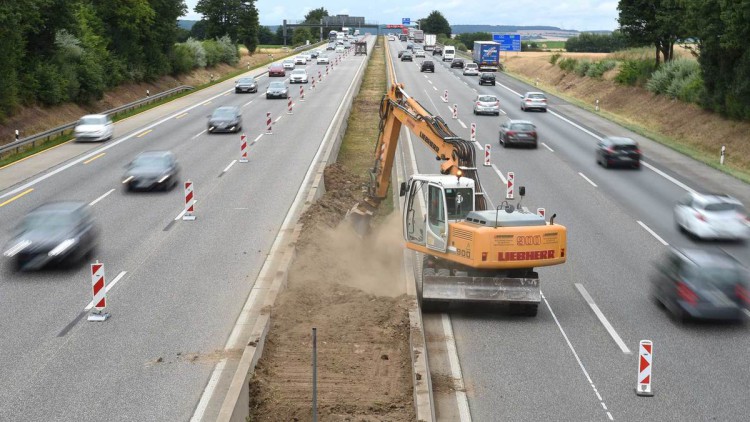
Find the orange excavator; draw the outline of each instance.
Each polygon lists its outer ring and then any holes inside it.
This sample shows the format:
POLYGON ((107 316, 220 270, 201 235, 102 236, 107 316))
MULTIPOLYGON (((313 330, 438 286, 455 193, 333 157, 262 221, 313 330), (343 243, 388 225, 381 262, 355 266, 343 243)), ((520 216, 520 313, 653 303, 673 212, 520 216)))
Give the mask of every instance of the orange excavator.
MULTIPOLYGON (((566 261, 566 228, 554 222, 555 214, 547 221, 544 217, 524 209, 520 202, 514 206, 506 200, 494 209, 488 209, 488 202, 482 189, 476 167, 474 146, 454 134, 440 117, 432 115, 405 91, 403 84, 394 83, 382 99, 380 109, 380 132, 375 151, 375 161, 370 173, 370 181, 366 197, 349 212, 349 218, 359 233, 366 231, 372 216, 382 200, 387 196, 400 132, 403 125, 430 149, 439 163, 440 174, 414 174, 400 186, 400 196, 405 197, 403 211, 403 234, 407 247, 423 255, 419 294, 423 310, 443 309, 452 303, 471 302, 489 303, 496 302, 507 303, 512 312, 535 317, 541 298, 539 278, 534 268, 561 264, 566 261)), ((390 63, 391 81, 396 80, 390 63)), ((525 189, 521 187, 518 194, 523 198, 525 189)))

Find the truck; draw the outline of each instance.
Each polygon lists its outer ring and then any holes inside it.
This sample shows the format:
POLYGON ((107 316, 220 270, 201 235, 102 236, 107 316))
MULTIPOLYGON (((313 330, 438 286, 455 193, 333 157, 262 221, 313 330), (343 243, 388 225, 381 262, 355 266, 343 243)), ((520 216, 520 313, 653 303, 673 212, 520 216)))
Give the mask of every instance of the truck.
POLYGON ((564 264, 567 256, 567 228, 555 222, 556 214, 547 219, 543 213, 535 213, 522 206, 526 187, 518 187, 519 202, 513 204, 511 199, 504 200, 496 207, 491 204, 480 182, 474 144, 456 135, 442 118, 429 113, 417 100, 406 92, 404 84, 396 81, 392 62, 387 62, 392 84, 380 104, 380 128, 365 197, 346 214, 356 233, 366 236, 371 221, 380 204, 390 196, 389 188, 401 130, 405 127, 436 157, 441 174, 413 174, 396 189, 403 198, 402 231, 406 248, 420 253, 417 292, 422 311, 443 310, 452 304, 504 304, 511 312, 527 316, 536 316, 541 299, 540 279, 534 268, 564 264))
POLYGON ((424 34, 424 50, 427 51, 431 51, 435 48, 437 40, 437 36, 434 34, 424 34))
POLYGON ((424 41, 424 31, 420 30, 415 30, 413 34, 413 38, 415 43, 423 43, 424 41))
POLYGON ((413 40, 414 36, 414 32, 417 30, 415 28, 409 27, 408 30, 407 34, 408 36, 408 40, 413 40))
POLYGON ((498 71, 500 64, 499 62, 500 58, 500 44, 493 41, 475 41, 473 47, 472 52, 473 62, 477 64, 480 71, 498 71))

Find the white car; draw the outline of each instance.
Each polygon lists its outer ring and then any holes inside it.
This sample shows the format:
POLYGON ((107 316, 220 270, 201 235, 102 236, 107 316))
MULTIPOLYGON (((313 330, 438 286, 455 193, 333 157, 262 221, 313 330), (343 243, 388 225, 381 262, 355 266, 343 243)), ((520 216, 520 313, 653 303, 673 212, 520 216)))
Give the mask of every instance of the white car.
POLYGON ((338 45, 337 47, 336 45, 335 52, 338 53, 342 53, 344 52, 344 48, 343 45, 338 45))
POLYGON ((319 55, 317 59, 317 64, 329 64, 329 58, 325 55, 319 55))
POLYGON ((415 57, 420 57, 424 58, 425 57, 425 53, 424 50, 420 49, 414 50, 415 52, 415 57))
POLYGON ((308 83, 308 75, 305 69, 296 69, 291 72, 289 83, 308 83))
POLYGON ((494 95, 478 95, 474 100, 474 104, 473 111, 475 115, 482 114, 490 114, 494 115, 499 116, 500 112, 500 103, 498 97, 494 95))
POLYGON ((84 115, 78 122, 74 130, 74 134, 76 141, 80 142, 91 141, 104 141, 109 140, 113 137, 114 127, 112 120, 106 115, 100 114, 84 115))
POLYGON ((288 60, 284 60, 282 63, 284 69, 287 70, 291 70, 295 68, 295 61, 290 59, 288 60))
POLYGON ((700 239, 750 240, 750 221, 744 208, 740 201, 728 195, 714 194, 690 193, 678 202, 674 209, 675 222, 680 230, 700 239))
POLYGON ((479 69, 477 64, 475 63, 466 63, 463 70, 463 75, 468 75, 475 76, 479 75, 479 69))
POLYGON ((305 58, 306 62, 308 62, 312 60, 312 56, 313 55, 305 53, 307 54, 302 54, 301 56, 305 58))
POLYGON ((294 62, 295 65, 299 64, 302 65, 306 65, 307 63, 307 59, 303 56, 300 55, 295 57, 294 62))

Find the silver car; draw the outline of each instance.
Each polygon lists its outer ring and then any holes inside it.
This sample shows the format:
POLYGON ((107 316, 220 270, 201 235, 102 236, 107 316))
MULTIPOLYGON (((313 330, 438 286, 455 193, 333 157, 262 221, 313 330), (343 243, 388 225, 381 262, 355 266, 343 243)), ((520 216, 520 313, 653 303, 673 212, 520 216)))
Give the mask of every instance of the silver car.
POLYGON ((94 141, 104 141, 109 140, 113 137, 114 127, 112 120, 107 115, 99 114, 95 114, 91 115, 85 115, 79 120, 74 130, 74 135, 77 142, 94 141))
POLYGON ((521 102, 520 107, 522 111, 526 111, 532 109, 536 109, 545 112, 547 111, 547 99, 545 94, 540 92, 528 92, 521 97, 521 102))
POLYGON ((317 59, 317 64, 329 64, 329 60, 328 56, 320 54, 317 59))
POLYGON ((475 76, 479 75, 479 69, 477 64, 475 63, 466 63, 463 69, 463 75, 468 75, 475 76))
POLYGON ((702 239, 745 240, 750 238, 750 221, 744 208, 740 201, 728 195, 714 194, 690 193, 677 203, 674 209, 675 222, 680 230, 694 237, 702 239))
POLYGON ((491 114, 499 116, 500 112, 500 103, 498 97, 494 95, 478 95, 474 100, 474 104, 473 111, 475 115, 482 114, 491 114))
POLYGON ((290 70, 295 68, 295 62, 296 61, 289 59, 282 61, 283 68, 286 70, 290 70))
POLYGON ((289 83, 308 83, 308 75, 305 69, 296 69, 291 72, 289 83))

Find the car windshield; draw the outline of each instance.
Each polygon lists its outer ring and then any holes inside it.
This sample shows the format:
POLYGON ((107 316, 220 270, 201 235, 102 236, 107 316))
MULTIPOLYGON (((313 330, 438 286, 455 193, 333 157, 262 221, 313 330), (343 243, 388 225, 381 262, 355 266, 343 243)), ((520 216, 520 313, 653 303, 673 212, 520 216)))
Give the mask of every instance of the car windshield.
POLYGON ((287 64, 294 64, 294 61, 292 60, 284 60, 284 62, 282 63, 287 64))
POLYGON ((465 65, 467 66, 465 67, 470 68, 477 68, 477 64, 473 63, 469 63, 465 65))
POLYGON ((480 96, 479 99, 480 102, 497 102, 498 100, 496 97, 492 96, 480 96))
POLYGON ((35 212, 28 215, 23 221, 22 228, 25 231, 35 230, 44 231, 57 231, 63 229, 70 229, 76 225, 77 219, 73 213, 65 211, 44 211, 42 212, 35 212))
POLYGON ((284 83, 282 82, 271 82, 269 86, 269 88, 276 89, 284 89, 285 87, 284 83))
POLYGON ((533 99, 545 99, 546 97, 545 95, 541 94, 528 94, 527 97, 533 99))
POLYGON ((132 164, 132 168, 161 168, 168 167, 169 163, 169 158, 165 156, 159 155, 143 155, 145 156, 140 156, 135 159, 132 164))
POLYGON ((707 211, 737 211, 742 212, 743 208, 741 205, 733 203, 723 202, 718 202, 716 203, 709 203, 705 205, 703 209, 707 211))
POLYGON ((303 69, 297 69, 292 72, 293 75, 305 75, 306 73, 307 72, 303 69))
POLYGON ((102 125, 106 123, 106 118, 102 116, 88 116, 81 118, 79 122, 80 125, 102 125))
POLYGON ((226 108, 220 108, 215 110, 212 117, 217 118, 233 118, 235 113, 234 114, 234 110, 226 108))
POLYGON ((512 130, 525 132, 534 131, 534 127, 532 124, 526 123, 513 123, 510 128, 512 130))
POLYGON ((637 145, 615 145, 615 149, 617 150, 626 151, 634 151, 638 149, 637 145))
POLYGON ((239 83, 244 84, 251 84, 255 82, 253 78, 241 78, 240 80, 239 78, 239 83))
POLYGON ((448 218, 452 220, 461 219, 465 219, 472 207, 472 189, 468 188, 458 188, 456 189, 445 189, 446 200, 448 208, 448 218))

